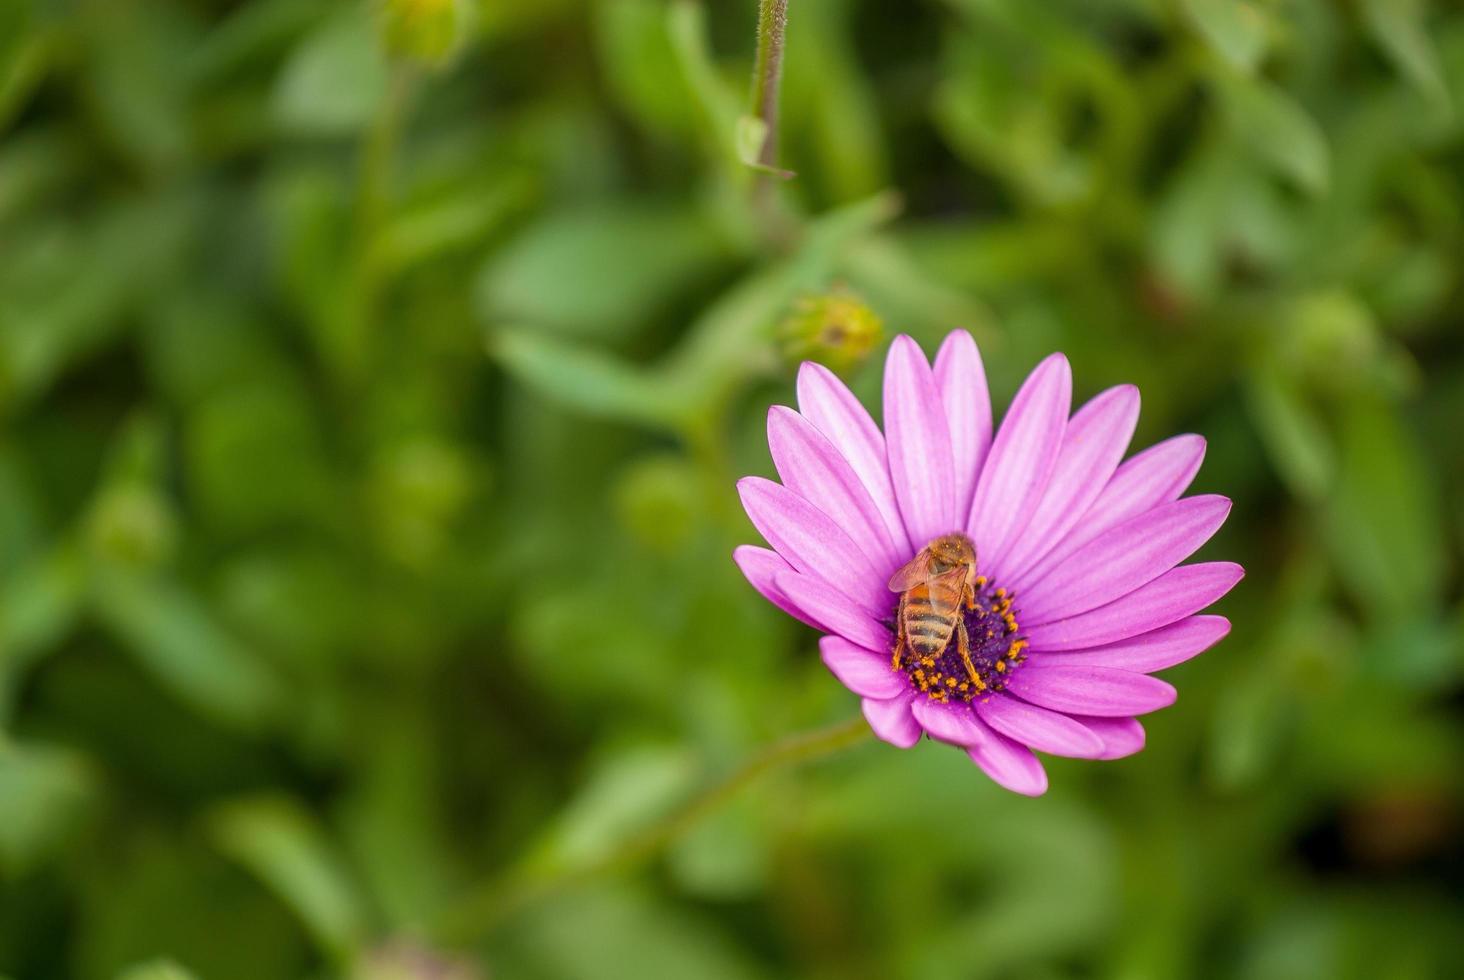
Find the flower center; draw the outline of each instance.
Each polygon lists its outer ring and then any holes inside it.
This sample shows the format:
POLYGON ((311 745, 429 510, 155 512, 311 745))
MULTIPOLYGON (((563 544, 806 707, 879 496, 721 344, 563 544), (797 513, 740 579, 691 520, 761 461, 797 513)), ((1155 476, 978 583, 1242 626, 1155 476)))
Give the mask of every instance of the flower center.
POLYGON ((969 702, 979 695, 1002 690, 1011 674, 1026 658, 1027 640, 1022 636, 1013 609, 1014 597, 1003 588, 997 587, 983 575, 975 579, 974 605, 969 609, 963 604, 956 614, 965 628, 967 644, 961 643, 960 628, 954 629, 948 643, 939 653, 920 654, 906 647, 893 667, 907 674, 915 688, 926 693, 931 700, 943 702, 954 700, 969 702))

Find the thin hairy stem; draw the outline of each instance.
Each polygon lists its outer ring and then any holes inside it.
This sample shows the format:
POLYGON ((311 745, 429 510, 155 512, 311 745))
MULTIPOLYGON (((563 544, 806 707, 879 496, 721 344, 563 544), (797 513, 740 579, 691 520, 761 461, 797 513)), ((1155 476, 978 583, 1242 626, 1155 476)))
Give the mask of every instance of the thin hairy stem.
POLYGON ((753 96, 753 113, 766 125, 765 133, 757 160, 760 165, 773 171, 776 167, 779 96, 785 47, 787 20, 787 0, 760 0, 758 27, 758 37, 753 96))

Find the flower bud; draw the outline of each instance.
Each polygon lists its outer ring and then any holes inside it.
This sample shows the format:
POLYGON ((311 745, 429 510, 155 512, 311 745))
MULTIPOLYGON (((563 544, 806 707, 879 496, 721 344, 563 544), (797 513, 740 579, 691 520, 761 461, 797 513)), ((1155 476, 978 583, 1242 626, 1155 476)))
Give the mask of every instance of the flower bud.
POLYGON ((812 359, 839 373, 848 372, 861 363, 879 341, 882 331, 882 321, 870 306, 857 296, 840 287, 828 293, 804 296, 779 327, 779 339, 783 354, 790 364, 812 359))
POLYGON ((177 536, 176 519, 166 500, 150 487, 131 482, 104 489, 93 503, 86 521, 87 540, 96 555, 110 562, 141 568, 153 567, 165 563, 173 552, 177 536))
POLYGON ((466 36, 470 9, 466 0, 378 0, 381 33, 386 49, 393 55, 431 65, 439 65, 450 59, 466 36))

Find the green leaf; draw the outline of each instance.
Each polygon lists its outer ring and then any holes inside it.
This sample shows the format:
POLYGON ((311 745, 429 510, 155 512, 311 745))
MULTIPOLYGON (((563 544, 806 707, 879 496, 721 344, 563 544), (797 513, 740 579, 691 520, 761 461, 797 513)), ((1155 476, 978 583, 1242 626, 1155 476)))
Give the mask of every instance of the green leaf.
POLYGON ((744 114, 738 117, 735 132, 735 142, 739 158, 747 166, 759 166, 758 160, 768 133, 767 123, 761 118, 750 114, 744 114))
POLYGON ((524 322, 556 327, 579 335, 615 338, 642 332, 658 309, 694 284, 706 280, 728 255, 711 224, 692 207, 630 202, 552 211, 536 221, 485 264, 479 275, 475 292, 481 322, 524 322))
POLYGON ((0 136, 4 131, 11 117, 17 113, 42 79, 50 59, 50 39, 34 27, 32 4, 26 0, 0 0, 0 136))
POLYGON ((366 126, 385 97, 390 72, 386 60, 378 46, 369 12, 362 7, 349 5, 339 15, 312 32, 297 49, 279 77, 274 94, 274 115, 287 130, 313 136, 336 137, 354 135, 366 126))
POLYGON ((1270 26, 1268 13, 1255 0, 1182 0, 1186 13, 1207 44, 1236 69, 1247 74, 1254 73, 1266 51, 1270 26))
POLYGON ((1311 194, 1320 195, 1328 189, 1330 181, 1330 153, 1326 136, 1315 120, 1285 91, 1268 81, 1224 73, 1219 84, 1220 94, 1230 119, 1231 126, 1252 153, 1311 194))
POLYGON ((707 39, 706 13, 703 5, 695 0, 674 0, 667 8, 667 21, 673 49, 685 85, 698 108, 705 143, 711 148, 713 158, 729 166, 739 164, 734 172, 741 169, 737 141, 737 120, 742 116, 738 101, 720 76, 712 58, 707 39))
POLYGON ((1260 369, 1252 373, 1247 387, 1248 405, 1275 468, 1293 493, 1305 500, 1320 500, 1331 487, 1336 464, 1331 436, 1295 382, 1275 370, 1260 369))
POLYGON ((155 960, 128 968, 117 975, 116 980, 196 980, 194 974, 170 960, 155 960))
POLYGON ((584 787, 566 807, 533 857, 535 867, 581 867, 605 858, 634 835, 663 815, 692 788, 699 772, 693 756, 687 749, 675 746, 645 745, 616 749, 600 762, 584 787))
POLYGON ((140 16, 124 2, 96 7, 92 15, 79 21, 86 46, 83 64, 89 98, 95 103, 99 120, 115 144, 142 170, 163 174, 178 169, 189 156, 191 137, 188 127, 185 76, 176 67, 185 61, 194 40, 183 21, 168 8, 159 9, 150 16, 140 16))
POLYGON ((1430 35, 1424 0, 1362 0, 1362 9, 1369 29, 1388 56, 1407 79, 1427 98, 1447 103, 1449 96, 1438 54, 1430 35))
POLYGON ((1339 575, 1368 619, 1382 623, 1400 622, 1435 610, 1443 589, 1446 560, 1443 523, 1435 493, 1436 479, 1410 432, 1405 429, 1394 410, 1376 398, 1359 393, 1345 401, 1341 419, 1341 465, 1337 490, 1326 512, 1328 539, 1339 575))
POLYGON ((96 789, 91 769, 73 751, 48 745, 11 743, 0 734, 0 871, 10 877, 18 876, 63 847, 94 800, 96 789))
POLYGON ((283 693, 276 678, 256 655, 222 628, 196 596, 175 583, 162 579, 103 571, 98 577, 94 591, 94 608, 104 624, 130 648, 143 667, 168 689, 198 710, 222 722, 250 729, 260 729, 276 716, 283 693))
POLYGON ((62 372, 115 337, 127 325, 127 317, 137 300, 166 285, 177 269, 192 214, 187 198, 181 197, 142 197, 94 212, 77 227, 63 222, 49 234, 6 243, 6 259, 0 269, 0 406, 8 400, 23 403, 42 394, 62 372))
POLYGON ((593 6, 596 46, 602 68, 600 77, 616 100, 640 122, 660 135, 682 137, 694 129, 697 107, 689 88, 684 84, 677 51, 673 46, 665 0, 618 0, 593 6))
POLYGON ((366 922, 362 903, 340 859, 309 812, 290 798, 263 796, 230 802, 214 810, 207 819, 211 836, 221 850, 245 866, 279 894, 310 931, 323 950, 342 957, 352 951, 364 934, 366 922))
POLYGON ((379 262, 384 275, 391 275, 459 251, 467 250, 492 233, 534 197, 535 180, 516 173, 499 177, 482 185, 455 189, 453 193, 404 208, 390 218, 374 246, 373 261, 379 262))
POLYGON ((699 916, 689 905, 664 903, 638 891, 601 887, 560 897, 531 916, 523 916, 506 942, 511 965, 503 967, 505 975, 554 977, 563 980, 644 980, 648 978, 696 978, 700 980, 752 980, 764 976, 748 953, 710 920, 699 916))
POLYGON ((85 565, 75 548, 62 546, 34 558, 0 583, 0 723, 10 715, 12 695, 28 668, 42 656, 52 651, 76 622, 84 599, 86 582, 85 565))
POLYGON ((553 337, 541 328, 499 329, 488 336, 488 352, 518 380, 551 400, 591 415, 672 430, 679 429, 689 410, 666 385, 645 371, 611 357, 553 337))

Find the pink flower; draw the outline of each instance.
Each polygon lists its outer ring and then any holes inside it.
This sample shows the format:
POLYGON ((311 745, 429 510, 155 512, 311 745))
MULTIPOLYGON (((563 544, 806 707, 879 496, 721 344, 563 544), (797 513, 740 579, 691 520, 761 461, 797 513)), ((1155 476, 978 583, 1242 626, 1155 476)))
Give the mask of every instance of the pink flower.
POLYGON ((864 715, 880 739, 907 749, 925 735, 963 748, 988 777, 1010 790, 1033 796, 1046 792, 1047 773, 1032 751, 1092 759, 1116 759, 1142 750, 1146 733, 1135 717, 1172 704, 1174 687, 1149 675, 1201 653, 1229 633, 1228 619, 1197 613, 1227 593, 1244 573, 1229 562, 1179 565, 1215 533, 1230 511, 1229 499, 1210 495, 1182 497, 1204 458, 1202 437, 1179 435, 1122 461, 1138 419, 1139 392, 1127 384, 1104 391, 1070 416, 1071 372, 1065 356, 1052 354, 1027 377, 996 434, 982 361, 971 335, 959 330, 946 337, 932 367, 911 337, 899 336, 889 350, 884 381, 884 433, 839 379, 816 363, 803 363, 797 383, 800 412, 776 405, 768 415, 769 446, 782 484, 754 477, 739 482, 744 508, 771 548, 737 547, 733 557, 756 590, 791 615, 826 634, 819 643, 825 665, 862 700, 864 715), (975 569, 943 581, 970 581, 954 608, 948 603, 916 624, 919 600, 911 598, 905 632, 926 648, 896 650, 901 593, 892 590, 891 576, 937 537, 963 533, 975 547, 975 569))

